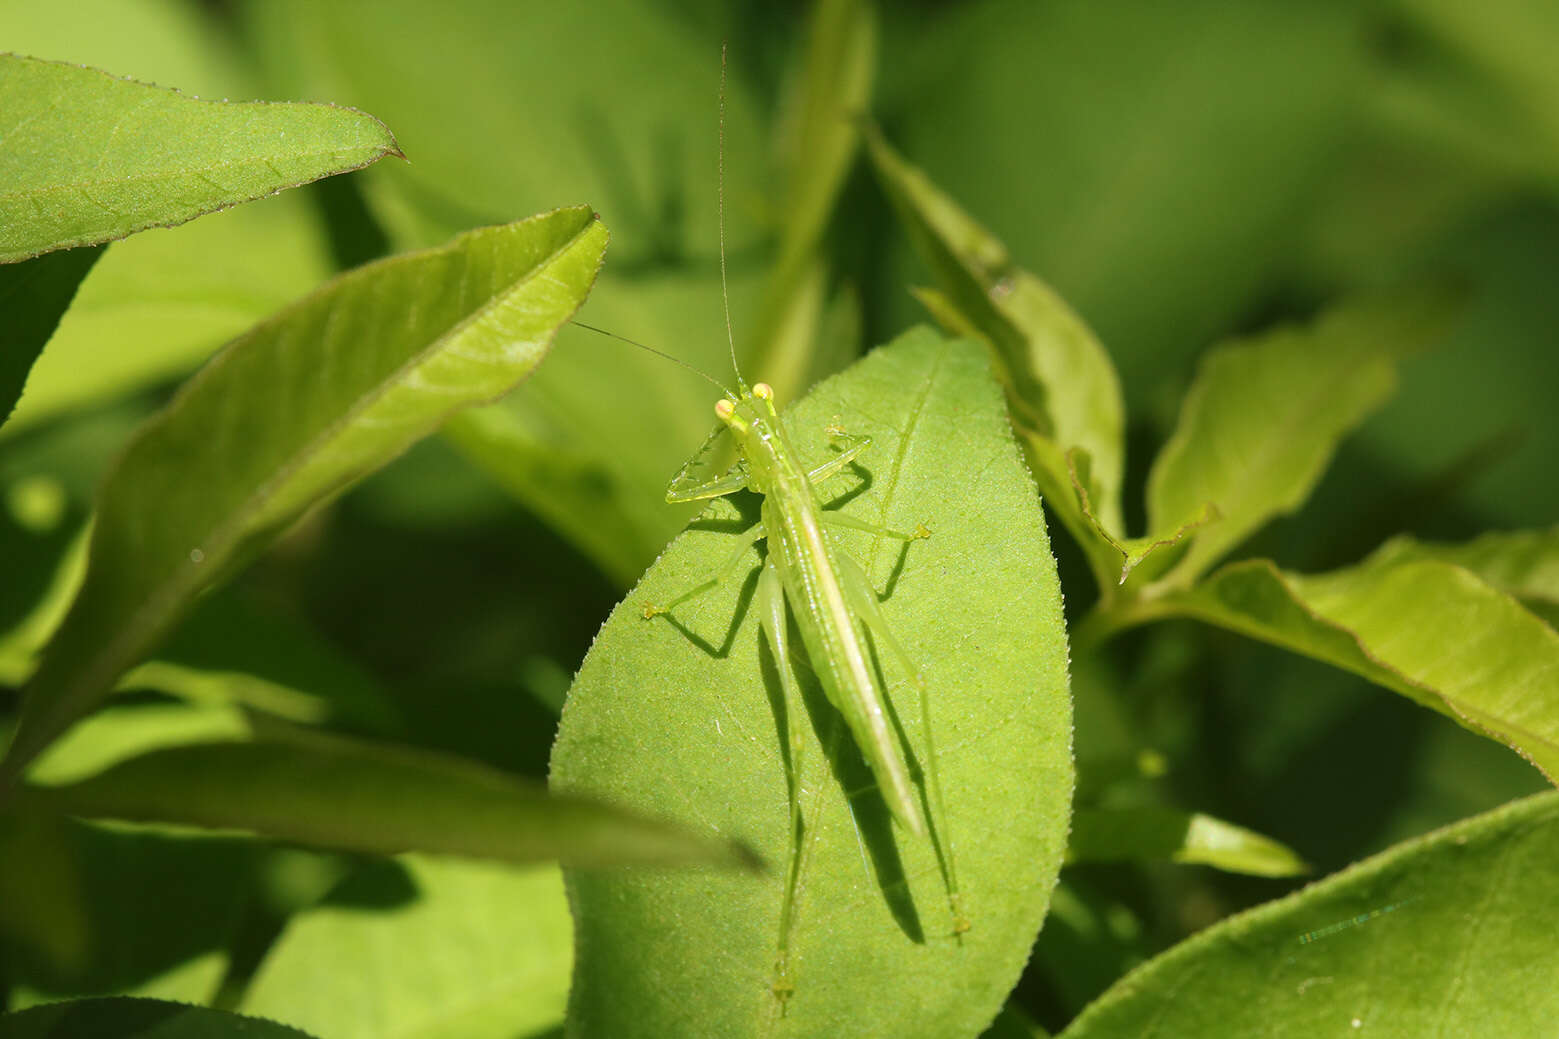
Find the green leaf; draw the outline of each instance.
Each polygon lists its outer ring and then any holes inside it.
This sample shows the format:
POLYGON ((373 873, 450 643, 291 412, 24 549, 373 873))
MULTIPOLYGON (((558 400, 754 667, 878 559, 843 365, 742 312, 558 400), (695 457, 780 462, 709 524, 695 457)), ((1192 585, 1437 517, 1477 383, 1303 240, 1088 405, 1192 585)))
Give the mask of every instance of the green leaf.
POLYGON ((321 906, 293 918, 266 956, 237 1009, 286 1022, 332 1039, 379 1039, 386 1036, 415 1036, 419 1039, 507 1039, 535 1036, 563 1023, 572 957, 572 929, 560 874, 554 866, 519 870, 492 864, 407 855, 388 863, 374 863, 349 879, 321 906), (391 901, 397 891, 412 897, 391 901))
MULTIPOLYGON (((532 380, 497 404, 456 418, 449 435, 457 448, 530 509, 578 546, 623 588, 631 585, 691 514, 693 509, 665 506, 666 483, 715 426, 711 405, 719 394, 707 382, 665 359, 583 329, 565 326, 559 333, 559 348, 532 380)), ((725 336, 717 334, 720 292, 718 274, 683 272, 603 281, 593 293, 585 317, 594 327, 630 331, 635 340, 663 346, 673 343, 676 357, 707 372, 726 372, 730 363, 725 336), (689 299, 700 299, 706 307, 690 307, 689 299)), ((742 313, 757 287, 757 278, 750 274, 731 279, 733 313, 742 313)))
MULTIPOLYGON (((322 97, 374 111, 413 149, 416 162, 378 165, 367 173, 369 203, 401 248, 432 243, 473 224, 503 221, 546 206, 559 197, 587 197, 620 234, 613 266, 621 272, 690 261, 713 266, 716 243, 717 119, 721 40, 743 41, 749 23, 738 10, 704 4, 699 17, 667 17, 665 10, 630 0, 602 0, 590 5, 480 5, 455 18, 416 0, 388 0, 358 9, 298 0, 278 0, 243 8, 240 19, 277 96, 322 97), (587 41, 593 60, 612 70, 612 85, 579 75, 579 51, 558 41, 587 41)), ((725 99, 726 243, 737 258, 760 240, 759 220, 765 138, 761 96, 737 49, 725 99)), ((710 334, 718 333, 718 305, 710 301, 710 334)), ((777 210, 768 223, 776 227, 787 214, 777 210)))
POLYGON ((318 104, 206 101, 84 67, 12 55, 0 55, 0 137, 5 140, 0 166, 0 262, 13 262, 53 250, 110 241, 153 226, 173 226, 196 216, 371 163, 400 149, 384 124, 364 113, 318 104))
MULTIPOLYGON (((837 492, 850 516, 901 527, 924 522, 933 534, 906 547, 850 530, 831 540, 861 563, 875 587, 889 589, 882 606, 896 637, 926 677, 949 834, 971 929, 958 942, 931 843, 896 829, 842 723, 797 660, 806 703, 777 717, 780 681, 760 640, 750 584, 737 577, 653 624, 642 616, 642 601, 664 601, 707 577, 732 551, 731 533, 747 523, 730 503, 717 503, 675 541, 603 628, 569 693, 551 766, 554 789, 672 813, 704 831, 752 842, 772 868, 761 878, 700 873, 566 874, 576 918, 578 958, 569 1017, 579 1036, 753 1035, 767 1025, 797 1036, 975 1035, 994 1017, 1027 956, 1059 867, 1072 784, 1065 642, 1057 583, 1032 485, 1012 442, 1002 400, 981 349, 918 330, 873 353, 786 411, 786 425, 805 465, 823 461, 830 423, 873 438, 856 487, 846 480, 837 492), (789 825, 785 724, 800 726, 805 848, 789 945, 795 989, 782 1022, 773 986, 786 870, 796 854, 789 825)), ((907 740, 925 755, 918 699, 887 659, 888 694, 907 740)))
POLYGON ((499 771, 445 755, 365 744, 332 737, 298 735, 291 743, 222 741, 167 747, 121 761, 90 777, 57 786, 28 785, 16 795, 21 805, 82 817, 240 829, 329 849, 388 854, 410 849, 523 863, 559 858, 582 865, 709 863, 726 868, 751 862, 749 854, 735 845, 584 798, 554 796, 499 771))
POLYGON ((1296 876, 1308 872, 1308 866, 1296 852, 1275 840, 1208 815, 1156 808, 1128 809, 1079 809, 1073 817, 1068 855, 1068 862, 1168 860, 1179 863, 1207 865, 1229 872, 1268 877, 1296 876))
POLYGON ((263 317, 310 291, 335 273, 305 197, 300 192, 286 192, 169 229, 153 229, 114 244, 85 280, 29 377, 26 390, 11 421, 0 429, 0 438, 12 435, 63 413, 183 375, 263 317))
POLYGON ((388 259, 347 273, 237 339, 138 433, 103 486, 85 583, 25 693, 22 719, 4 766, 13 777, 50 740, 104 696, 120 674, 152 649, 199 592, 238 568, 303 512, 388 461, 464 406, 493 399, 513 387, 541 360, 557 327, 569 318, 591 287, 608 235, 589 209, 581 206, 470 233, 441 248, 388 259))
POLYGON ((1046 283, 1017 266, 1004 245, 937 188, 922 171, 904 161, 874 130, 868 134, 869 151, 880 179, 915 245, 938 280, 942 293, 933 309, 942 321, 950 308, 992 346, 1020 428, 1034 444, 1031 454, 1048 479, 1047 500, 1060 507, 1067 507, 1069 479, 1065 455, 1079 447, 1091 458, 1094 506, 1105 529, 1122 532, 1120 493, 1123 464, 1123 406, 1118 378, 1109 357, 1090 329, 1046 283))
POLYGON ((1226 566, 1190 589, 1142 606, 1141 619, 1189 615, 1321 660, 1394 690, 1518 751, 1554 782, 1559 776, 1559 634, 1507 595, 1486 584, 1465 569, 1436 561, 1394 561, 1388 554, 1347 569, 1311 576, 1291 575, 1260 559, 1226 566))
POLYGON ((1218 923, 1128 975, 1084 1012, 1063 1034, 1064 1039, 1114 1039, 1119 1036, 1300 1037, 1355 1034, 1405 1038, 1429 1035, 1535 1036, 1548 1033, 1559 1014, 1559 988, 1549 983, 1559 968, 1548 907, 1559 902, 1559 883, 1551 864, 1559 853, 1559 794, 1549 793, 1525 799, 1396 847, 1285 898, 1218 923))
POLYGON ((160 1000, 108 997, 56 1003, 0 1016, 0 1034, 9 1039, 54 1039, 61 1036, 113 1036, 117 1039, 298 1039, 308 1039, 307 1033, 272 1022, 207 1008, 160 1000))
POLYGON ((1418 560, 1436 560, 1469 570, 1487 584, 1517 598, 1534 604, 1552 606, 1559 605, 1559 526, 1538 530, 1492 531, 1464 543, 1425 542, 1406 536, 1391 539, 1372 556, 1372 561, 1380 565, 1418 560))
POLYGON ((1148 482, 1148 522, 1150 531, 1173 530, 1211 503, 1222 519, 1200 531, 1165 581, 1186 584, 1271 518, 1297 508, 1311 492, 1341 439, 1384 401, 1395 385, 1396 361, 1425 345, 1446 326, 1454 300, 1444 290, 1426 289, 1417 292, 1365 298, 1332 308, 1307 328, 1282 327, 1251 339, 1225 344, 1209 354, 1183 404, 1178 427, 1155 460, 1148 482))
POLYGON ((0 311, 7 315, 0 331, 0 425, 4 424, 14 408, 33 364, 75 296, 78 285, 101 255, 101 249, 84 249, 41 258, 0 268, 0 311))

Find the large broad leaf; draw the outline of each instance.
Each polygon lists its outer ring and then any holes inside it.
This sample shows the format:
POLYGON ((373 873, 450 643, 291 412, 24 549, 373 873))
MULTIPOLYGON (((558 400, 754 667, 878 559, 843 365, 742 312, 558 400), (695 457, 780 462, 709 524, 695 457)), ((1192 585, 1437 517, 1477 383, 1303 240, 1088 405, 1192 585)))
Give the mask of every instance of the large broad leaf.
POLYGON ((1396 361, 1426 344, 1446 324, 1449 300, 1443 291, 1423 290, 1415 293, 1363 299, 1328 311, 1309 328, 1282 328, 1251 340, 1226 345, 1209 354, 1185 400, 1177 428, 1156 459, 1148 483, 1148 523, 1151 531, 1171 530, 1213 505, 1221 519, 1200 529, 1168 580, 1187 583, 1272 517, 1292 510, 1304 501, 1328 463, 1339 440, 1379 405, 1394 388, 1396 361))
POLYGON ((137 435, 103 487, 85 584, 25 693, 22 721, 4 766, 11 775, 106 693, 120 673, 149 651, 201 590, 242 564, 304 511, 389 460, 464 406, 492 399, 509 390, 541 360, 557 327, 570 317, 592 285, 608 234, 588 208, 579 207, 470 233, 441 248, 384 260, 344 275, 237 339, 137 435))
POLYGON ((373 863, 351 877, 322 905, 295 917, 267 954, 237 1009, 288 1023, 332 1039, 379 1039, 386 1036, 415 1036, 419 1039, 508 1039, 535 1036, 562 1024, 572 959, 571 926, 562 881, 555 866, 526 869, 404 855, 391 863, 373 863), (386 896, 399 890, 409 897, 387 902, 386 896))
POLYGON ((382 747, 337 739, 299 737, 290 743, 222 741, 167 747, 124 760, 93 776, 57 786, 27 785, 14 796, 21 805, 73 816, 239 829, 336 850, 388 853, 411 849, 523 863, 559 858, 587 866, 623 863, 740 865, 751 861, 748 853, 737 845, 583 798, 557 797, 493 769, 443 755, 382 747))
POLYGON ((1118 378, 1110 359, 1090 329, 1047 284, 1016 265, 1005 246, 933 184, 923 172, 899 157, 875 131, 869 136, 870 152, 881 180, 917 248, 941 285, 938 295, 921 294, 943 324, 982 336, 993 348, 1043 494, 1086 548, 1095 541, 1079 513, 1066 456, 1071 449, 1081 449, 1089 458, 1090 478, 1084 485, 1104 531, 1122 534, 1120 487, 1124 462, 1123 407, 1118 378))
POLYGON ((114 1036, 123 1039, 308 1039, 304 1032, 272 1022, 212 1009, 159 1000, 110 997, 51 1004, 0 1017, 0 1035, 8 1039, 54 1039, 61 1036, 114 1036))
MULTIPOLYGON (((873 439, 853 486, 841 479, 847 515, 900 528, 926 523, 932 535, 909 545, 847 530, 833 539, 883 589, 885 618, 927 681, 948 831, 970 929, 958 940, 932 843, 895 828, 857 750, 796 653, 806 704, 784 707, 779 678, 761 641, 751 582, 739 577, 676 610, 673 623, 644 620, 642 601, 663 601, 707 577, 732 551, 733 507, 717 505, 675 542, 602 630, 569 695, 552 761, 553 788, 668 812, 711 834, 737 836, 755 846, 772 867, 765 876, 736 878, 707 872, 567 873, 579 941, 569 1026, 577 1036, 755 1035, 972 1036, 992 1020, 1025 960, 1060 865, 1072 779, 1065 643, 1056 578, 1035 496, 1009 432, 1002 399, 981 349, 917 330, 825 383, 786 414, 792 440, 808 465, 827 459, 825 430, 833 423, 873 439), (785 1003, 774 993, 786 872, 800 870, 788 941, 794 992, 785 1003), (804 837, 798 847, 788 824, 787 726, 799 726, 804 837)), ((923 766, 928 755, 918 697, 886 654, 880 665, 901 731, 923 766)))
POLYGON ((1559 634, 1505 593, 1489 586, 1464 568, 1432 560, 1395 560, 1390 551, 1355 567, 1310 577, 1285 573, 1263 559, 1227 566, 1188 590, 1142 605, 1137 619, 1192 616, 1331 663, 1405 695, 1517 750, 1553 780, 1559 780, 1559 634))
POLYGON ((52 250, 112 240, 154 226, 170 226, 208 212, 367 164, 400 150, 384 125, 367 114, 325 105, 206 101, 79 66, 0 54, 0 167, 0 262, 12 262, 52 250))
POLYGON ((1094 1003, 1063 1034, 1066 1039, 1114 1039, 1121 1036, 1295 1037, 1362 1035, 1412 1039, 1428 1035, 1548 1036, 1559 1017, 1559 953, 1548 908, 1559 902, 1559 877, 1551 866, 1559 850, 1559 793, 1526 799, 1397 847, 1286 898, 1224 921, 1136 970, 1094 1003))
POLYGON ((20 396, 31 367, 75 295, 77 287, 101 254, 101 249, 82 249, 57 256, 39 257, 27 262, 0 268, 0 311, 7 315, 0 330, 0 425, 7 420, 20 396))

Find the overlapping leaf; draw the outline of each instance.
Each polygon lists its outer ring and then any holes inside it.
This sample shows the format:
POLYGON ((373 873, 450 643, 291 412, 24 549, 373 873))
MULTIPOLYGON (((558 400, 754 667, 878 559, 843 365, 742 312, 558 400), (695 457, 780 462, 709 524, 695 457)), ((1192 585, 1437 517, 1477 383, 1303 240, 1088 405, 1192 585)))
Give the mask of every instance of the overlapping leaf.
POLYGON ((1559 851, 1559 793, 1534 796, 1391 849, 1295 894, 1221 922, 1126 976, 1063 1032, 1064 1039, 1267 1036, 1277 1038, 1361 1034, 1406 1039, 1429 1035, 1543 1036, 1559 1016, 1559 988, 1549 983, 1559 969, 1550 916, 1541 909, 1559 902, 1559 882, 1551 865, 1559 851))
POLYGON ((1289 575, 1263 559, 1226 566, 1190 589, 1142 605, 1142 617, 1193 616, 1341 667, 1403 694, 1517 750, 1551 779, 1559 779, 1559 634, 1516 601, 1461 567, 1433 560, 1394 559, 1390 550, 1353 568, 1313 576, 1289 575))
POLYGON ((65 727, 104 696, 121 672, 145 655, 200 591, 243 563, 302 512, 392 458, 461 408, 499 396, 528 374, 587 293, 602 259, 607 233, 588 208, 580 207, 468 233, 446 247, 380 261, 342 276, 235 341, 138 434, 104 485, 85 584, 25 692, 24 714, 4 766, 12 776, 65 727))
MULTIPOLYGON (((569 1024, 576 1035, 973 1036, 993 1018, 1026 958, 1060 864, 1071 784, 1065 644, 1056 579, 1032 485, 1025 474, 982 350, 919 331, 875 352, 786 412, 788 427, 806 465, 827 458, 825 428, 835 422, 874 439, 856 477, 825 488, 852 516, 902 527, 925 522, 932 536, 907 546, 846 530, 835 542, 859 560, 883 598, 887 621, 927 679, 947 825, 971 929, 958 941, 932 844, 897 830, 843 726, 797 658, 806 704, 784 708, 772 660, 761 647, 750 582, 739 577, 676 610, 672 623, 644 620, 641 600, 663 601, 706 577, 731 552, 732 506, 716 506, 673 545, 603 628, 568 697, 552 765, 553 788, 668 812, 705 832, 750 840, 772 867, 762 878, 708 873, 567 874, 576 915, 579 954, 569 1024), (801 871, 789 943, 794 991, 784 1009, 773 991, 785 877, 795 855, 801 871), (785 726, 801 726, 804 840, 798 848, 789 838, 785 726)), ((925 764, 919 700, 887 657, 881 662, 900 729, 925 764)))
POLYGON ((243 830, 331 849, 388 854, 410 849, 523 863, 559 858, 582 865, 710 863, 728 868, 750 863, 750 855, 737 845, 583 798, 557 797, 489 768, 443 756, 334 739, 301 737, 288 743, 218 741, 167 747, 126 759, 95 775, 56 786, 28 785, 16 796, 22 806, 67 815, 243 830))
POLYGON ((1269 519, 1302 504, 1328 463, 1340 438, 1378 406, 1394 388, 1396 361, 1423 346, 1445 326, 1453 300, 1444 290, 1427 289, 1405 294, 1362 299, 1328 311, 1308 329, 1282 328, 1247 341, 1228 344, 1209 354, 1183 404, 1178 427, 1156 459, 1148 483, 1149 530, 1172 530, 1212 505, 1221 519, 1200 529, 1167 580, 1183 583, 1197 576, 1269 519))
POLYGON ((867 137, 877 172, 917 248, 938 280, 940 292, 920 295, 941 322, 955 332, 979 335, 992 347, 1044 496, 1086 548, 1097 542, 1076 501, 1066 454, 1076 448, 1088 458, 1088 476, 1082 487, 1106 532, 1122 534, 1120 491, 1123 465, 1123 406, 1116 370, 1090 329, 1047 284, 1016 265, 1001 242, 973 220, 919 170, 898 156, 875 131, 867 137))
POLYGON ((1405 562, 1411 560, 1436 560, 1467 569, 1491 586, 1524 601, 1550 607, 1559 606, 1559 526, 1536 530, 1491 531, 1464 543, 1425 542, 1406 536, 1392 539, 1380 548, 1372 559, 1378 564, 1405 562))
POLYGON ((206 101, 85 67, 0 54, 0 208, 0 262, 13 262, 55 249, 105 242, 154 226, 170 226, 211 211, 367 164, 400 150, 384 125, 365 113, 318 104, 206 101))

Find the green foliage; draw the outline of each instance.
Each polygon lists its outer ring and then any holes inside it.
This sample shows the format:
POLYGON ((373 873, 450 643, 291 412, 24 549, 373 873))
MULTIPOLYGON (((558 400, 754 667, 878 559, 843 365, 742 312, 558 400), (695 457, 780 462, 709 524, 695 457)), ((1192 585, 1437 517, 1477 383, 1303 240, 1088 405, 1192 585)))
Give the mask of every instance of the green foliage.
POLYGON ((1442 1031, 1449 1034, 1536 1035, 1559 1013, 1559 994, 1543 980, 1551 976, 1553 936, 1545 918, 1530 908, 1554 902, 1554 877, 1548 865, 1559 846, 1559 795, 1549 793, 1516 803, 1402 845, 1276 902, 1228 919, 1129 975, 1062 1034, 1068 1039, 1130 1035, 1301 1036, 1358 1029, 1398 1038, 1442 1031), (1483 896, 1469 902, 1470 889, 1483 896))
MULTIPOLYGON (((673 544, 608 621, 570 692, 552 762, 552 786, 646 809, 660 806, 704 832, 749 840, 770 865, 762 877, 689 872, 567 873, 580 939, 569 1025, 583 1035, 756 1034, 834 1035, 973 1034, 994 1015, 1024 960, 1060 863, 1071 784, 1070 719, 1059 595, 1034 497, 1006 428, 999 393, 975 348, 914 331, 817 389, 785 414, 792 440, 810 465, 827 459, 822 430, 832 419, 874 443, 859 461, 864 490, 839 487, 849 515, 902 528, 925 522, 933 535, 907 546, 866 535, 838 538, 879 588, 891 587, 882 609, 930 688, 938 764, 969 932, 955 940, 944 884, 930 843, 893 827, 841 720, 806 674, 806 715, 782 723, 802 726, 803 841, 788 839, 786 763, 776 731, 778 678, 760 643, 749 582, 737 580, 674 611, 671 624, 644 619, 642 601, 664 601, 710 574, 730 552, 732 509, 717 503, 673 544), (786 871, 795 857, 802 871, 790 940, 795 990, 784 1008, 772 992, 786 871)), ((919 755, 927 754, 915 695, 901 675, 889 688, 898 723, 919 755)))
POLYGON ((198 100, 169 90, 114 77, 100 70, 0 54, 0 108, 9 118, 0 127, 7 148, 0 152, 0 229, 0 262, 14 262, 52 250, 106 242, 155 226, 167 226, 332 174, 359 168, 400 150, 384 125, 364 113, 321 105, 236 103, 198 100))
MULTIPOLYGON (((1559 946, 1542 930, 1555 801, 1530 795, 1559 773, 1559 493, 1553 371, 1559 24, 1542 0, 1369 4, 1017 3, 741 5, 600 0, 590 5, 81 0, 63 7, 0 0, 0 281, 0 475, 0 1012, 0 1033, 253 1034, 263 1017, 322 1036, 931 1035, 1548 1034, 1559 946), (567 324, 581 319, 732 382, 768 381, 807 463, 829 459, 837 429, 875 442, 819 493, 845 516, 932 531, 912 544, 830 527, 835 554, 861 561, 892 631, 928 679, 923 702, 894 655, 868 638, 919 793, 937 762, 947 811, 940 843, 899 827, 791 631, 801 706, 789 705, 758 621, 757 544, 735 562, 731 581, 651 621, 641 611, 706 579, 760 513, 750 494, 695 511, 663 503, 666 482, 714 424, 709 383, 653 354, 567 324), (790 813, 790 734, 799 737, 800 834, 790 813), (905 329, 923 309, 956 341, 905 329)), ((733 456, 719 439, 696 459, 716 476, 733 456)))
POLYGON ((390 1035, 454 1039, 541 1034, 562 1022, 568 989, 572 930, 561 878, 555 867, 511 868, 489 864, 409 855, 366 866, 343 880, 324 904, 294 918, 273 948, 238 1008, 246 1014, 286 1019, 320 1036, 369 1039, 390 1035), (343 963, 355 963, 364 969, 344 973, 343 963), (382 905, 386 912, 364 911, 382 905))
POLYGON ((469 234, 444 248, 387 260, 343 276, 235 342, 138 436, 105 482, 85 583, 26 689, 26 708, 4 765, 13 776, 48 742, 101 698, 124 670, 147 652, 200 590, 241 564, 306 509, 392 458, 463 406, 497 397, 529 373, 548 347, 553 330, 570 316, 594 279, 607 234, 589 209, 574 209, 469 234), (414 321, 379 304, 387 298, 411 308, 414 321), (241 392, 254 384, 268 387, 263 396, 241 392))
POLYGON ((1195 533, 1188 549, 1163 580, 1170 585, 1187 583, 1276 515, 1291 511, 1307 498, 1343 436, 1357 426, 1393 389, 1397 361, 1427 344, 1455 306, 1443 290, 1393 298, 1364 300, 1329 311, 1308 330, 1279 329, 1253 342, 1223 345, 1209 353, 1185 398, 1178 426, 1155 460, 1147 485, 1148 529, 1169 530, 1211 503, 1218 518, 1195 533))
POLYGON ((251 1039, 306 1039, 307 1034, 294 1028, 210 1009, 163 1001, 143 999, 105 998, 58 1003, 0 1017, 0 1034, 10 1039, 43 1039, 63 1035, 113 1035, 133 1039, 223 1039, 230 1036, 251 1039))
POLYGON ((729 867, 751 861, 743 849, 588 801, 546 796, 495 771, 435 756, 314 738, 300 743, 192 742, 139 754, 74 783, 27 787, 13 799, 21 811, 247 830, 319 847, 389 854, 406 847, 522 863, 555 858, 586 865, 620 862, 651 864, 710 862, 729 867))
POLYGON ((1296 876, 1308 872, 1306 864, 1292 849, 1252 831, 1200 813, 1189 813, 1149 808, 1112 810, 1079 809, 1073 814, 1067 861, 1074 863, 1162 859, 1183 863, 1208 865, 1231 872, 1270 877, 1296 876))
POLYGON ((34 361, 54 332, 59 320, 70 304, 80 282, 101 255, 101 249, 80 249, 0 267, 0 304, 9 318, 0 347, 0 424, 10 417, 34 361))

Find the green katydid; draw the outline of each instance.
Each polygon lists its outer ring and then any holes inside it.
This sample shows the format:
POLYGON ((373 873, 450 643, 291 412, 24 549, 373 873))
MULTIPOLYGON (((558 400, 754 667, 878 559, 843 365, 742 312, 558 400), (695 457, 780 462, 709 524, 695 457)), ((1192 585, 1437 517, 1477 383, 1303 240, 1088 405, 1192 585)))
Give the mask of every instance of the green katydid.
POLYGON ((719 200, 720 269, 726 328, 738 390, 734 392, 692 365, 652 347, 577 321, 584 328, 631 343, 694 371, 724 392, 713 408, 722 425, 673 478, 665 494, 669 504, 705 500, 749 490, 763 496, 759 521, 736 538, 732 553, 710 577, 661 605, 644 603, 643 616, 650 620, 725 583, 758 540, 768 542, 757 588, 760 627, 769 644, 787 703, 788 779, 791 835, 797 846, 788 867, 781 913, 774 993, 783 1003, 795 990, 787 956, 801 863, 801 697, 791 666, 786 603, 825 699, 839 712, 874 777, 891 815, 912 834, 931 839, 948 897, 955 937, 971 928, 962 910, 931 728, 927 686, 911 657, 888 627, 876 593, 862 566, 832 543, 827 527, 848 528, 909 543, 932 534, 923 523, 911 531, 895 530, 828 509, 814 486, 847 470, 872 441, 831 426, 827 434, 840 452, 811 471, 803 466, 782 425, 771 386, 761 381, 748 387, 737 366, 726 282, 723 193, 725 54, 722 47, 719 200), (926 770, 913 767, 895 725, 874 663, 873 645, 886 649, 918 691, 926 770), (735 465, 723 475, 700 483, 693 474, 717 436, 729 431, 740 455, 735 465))

